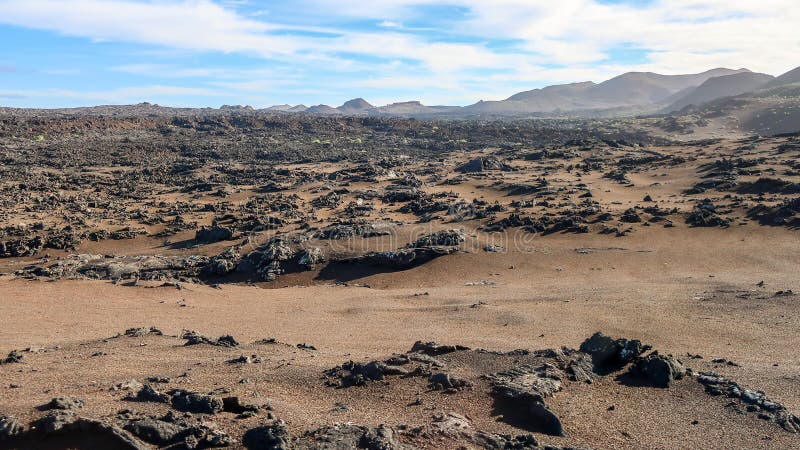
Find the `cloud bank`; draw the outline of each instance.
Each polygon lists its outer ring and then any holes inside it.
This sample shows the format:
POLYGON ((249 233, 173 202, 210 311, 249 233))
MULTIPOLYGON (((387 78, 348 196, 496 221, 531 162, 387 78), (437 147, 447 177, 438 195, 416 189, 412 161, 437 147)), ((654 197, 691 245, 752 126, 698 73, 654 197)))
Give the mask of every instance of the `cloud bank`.
MULTIPOLYGON (((278 0, 269 2, 192 0, 141 1, 129 0, 0 0, 0 24, 85 40, 89 53, 93 44, 125 43, 153 51, 136 56, 130 63, 107 66, 109 77, 121 72, 153 79, 151 85, 179 79, 175 92, 185 89, 219 90, 278 102, 291 92, 320 93, 320 101, 336 102, 363 90, 377 102, 410 95, 430 103, 467 103, 478 99, 501 99, 520 89, 529 89, 551 83, 604 79, 627 70, 679 73, 699 72, 714 67, 743 67, 776 75, 797 66, 800 53, 800 10, 793 0, 679 0, 631 1, 565 0, 380 0, 278 0)), ((108 92, 138 92, 135 86, 118 86, 108 92)), ((3 67, 17 67, 15 61, 1 62, 3 67)))

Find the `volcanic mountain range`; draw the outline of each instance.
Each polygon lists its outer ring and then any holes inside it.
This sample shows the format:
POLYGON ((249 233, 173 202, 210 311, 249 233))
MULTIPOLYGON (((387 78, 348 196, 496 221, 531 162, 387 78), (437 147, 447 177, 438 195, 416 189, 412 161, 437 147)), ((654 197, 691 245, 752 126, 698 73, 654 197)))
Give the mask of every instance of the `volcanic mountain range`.
POLYGON ((266 109, 271 111, 325 115, 363 115, 434 116, 562 116, 624 116, 640 114, 668 113, 678 111, 692 105, 698 107, 725 98, 737 96, 755 96, 764 97, 765 92, 779 89, 785 92, 787 86, 800 83, 800 67, 777 77, 744 69, 718 68, 695 74, 665 75, 649 72, 629 72, 599 83, 589 81, 550 86, 517 93, 504 100, 496 101, 482 101, 466 106, 428 106, 416 101, 399 102, 383 106, 374 106, 362 98, 353 99, 336 108, 327 105, 305 106, 276 105, 266 109))

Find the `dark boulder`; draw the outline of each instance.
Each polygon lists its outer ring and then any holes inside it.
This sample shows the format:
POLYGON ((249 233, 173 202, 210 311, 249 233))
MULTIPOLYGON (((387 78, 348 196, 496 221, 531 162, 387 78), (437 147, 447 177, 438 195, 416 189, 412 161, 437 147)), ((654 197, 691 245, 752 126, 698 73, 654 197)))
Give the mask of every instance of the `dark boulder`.
POLYGON ((620 221, 627 223, 638 223, 642 222, 642 219, 638 213, 634 208, 629 208, 624 212, 620 218, 620 221))
POLYGON ((305 450, 335 450, 354 449, 377 450, 410 450, 414 448, 404 444, 399 441, 395 432, 392 428, 382 425, 375 428, 351 424, 341 424, 333 426, 327 426, 307 432, 295 442, 294 448, 305 450))
POLYGON ((468 381, 443 372, 439 372, 429 376, 429 385, 431 389, 449 392, 455 392, 466 388, 471 387, 471 383, 468 381))
POLYGON ((605 372, 617 370, 641 355, 651 347, 644 345, 638 340, 630 340, 622 338, 616 340, 598 332, 583 342, 579 350, 592 356, 592 360, 596 371, 605 372))
POLYGON ((130 337, 142 337, 152 335, 162 336, 163 332, 155 327, 141 327, 137 328, 130 328, 125 331, 123 335, 130 337))
POLYGON ((0 364, 20 363, 24 360, 24 355, 20 352, 16 350, 12 350, 12 351, 8 353, 7 357, 2 360, 0 360, 0 364))
POLYGON ((170 448, 184 448, 188 449, 226 447, 235 444, 234 439, 224 432, 214 429, 200 421, 190 422, 191 419, 169 413, 162 418, 148 417, 131 419, 124 427, 125 430, 145 441, 158 446, 166 446, 170 448))
POLYGON ((513 171, 514 168, 498 159, 497 157, 491 156, 486 157, 478 157, 467 162, 455 168, 455 171, 463 173, 475 173, 489 171, 513 171))
POLYGON ((212 257, 206 265, 201 268, 200 275, 205 277, 224 276, 234 272, 236 270, 242 259, 241 255, 236 248, 229 248, 220 254, 212 257))
POLYGON ((342 203, 342 199, 340 195, 333 191, 330 192, 313 200, 312 201, 312 205, 317 208, 328 208, 333 209, 337 207, 342 203))
POLYGON ((188 330, 184 330, 180 338, 188 340, 184 345, 187 346, 204 344, 223 347, 236 347, 240 344, 230 335, 225 335, 215 339, 202 335, 194 331, 188 330))
POLYGON ((704 201, 695 205, 694 209, 686 215, 685 223, 694 227, 717 227, 726 228, 730 226, 730 220, 719 215, 714 205, 708 201, 704 201))
POLYGON ((259 412, 259 406, 247 404, 242 403, 240 397, 233 396, 231 397, 226 397, 222 399, 223 403, 223 411, 228 412, 239 414, 247 412, 259 412))
POLYGON ((210 227, 202 227, 196 231, 195 237, 195 241, 203 243, 212 243, 229 240, 233 239, 234 233, 232 229, 225 227, 214 226, 210 227))
POLYGON ((546 365, 539 366, 523 365, 488 376, 492 386, 492 394, 495 399, 495 411, 504 415, 504 420, 513 425, 531 431, 557 436, 563 435, 563 427, 558 416, 549 409, 545 403, 546 398, 561 390, 562 386, 552 366, 546 365))
POLYGON ((386 376, 401 375, 407 375, 408 371, 400 367, 392 366, 380 361, 372 361, 364 364, 350 361, 325 373, 330 377, 338 377, 340 387, 360 386, 366 384, 371 381, 382 381, 386 376))
POLYGON ((449 230, 443 230, 422 236, 412 243, 407 244, 404 248, 415 248, 437 246, 457 246, 465 241, 464 231, 459 229, 453 229, 449 230))
POLYGON ((261 426, 249 430, 244 434, 242 442, 245 447, 250 450, 288 450, 292 448, 291 441, 291 437, 287 425, 282 421, 278 420, 274 424, 261 426))
POLYGON ((697 377, 697 381, 703 385, 708 394, 716 396, 724 396, 734 400, 733 405, 741 412, 747 411, 758 414, 758 417, 775 423, 791 433, 800 433, 800 419, 789 411, 784 405, 768 398, 764 392, 748 389, 714 372, 703 372, 697 377))
POLYGON ((53 433, 61 430, 74 423, 78 419, 73 411, 65 410, 55 410, 50 412, 36 422, 36 428, 48 433, 53 433))
POLYGON ((435 356, 455 352, 455 351, 470 350, 470 348, 468 347, 457 345, 440 345, 434 342, 430 342, 416 341, 413 345, 410 351, 412 353, 422 353, 431 356, 435 356))
POLYGON ((171 398, 169 395, 162 393, 158 391, 149 385, 144 385, 138 392, 134 398, 131 398, 131 400, 146 402, 150 402, 165 403, 169 402, 171 398))
POLYGON ((775 206, 758 205, 748 211, 748 217, 758 220, 760 224, 772 226, 784 226, 796 228, 800 228, 800 197, 792 199, 787 199, 781 203, 775 206))
POLYGON ((47 405, 47 409, 72 410, 82 408, 84 404, 82 400, 70 397, 58 397, 52 399, 47 405))
POLYGON ((176 409, 182 411, 195 413, 214 414, 221 412, 224 408, 224 404, 222 399, 216 396, 184 391, 174 391, 172 398, 172 406, 176 409))
POLYGON ((650 384, 654 386, 667 388, 673 381, 681 379, 685 376, 686 370, 680 362, 671 356, 667 356, 656 354, 652 354, 637 360, 630 370, 632 375, 643 378, 650 384))
POLYGON ((128 423, 124 428, 143 440, 153 444, 162 445, 175 443, 183 440, 188 433, 187 428, 178 424, 151 418, 145 418, 128 423))
POLYGON ((15 438, 22 435, 26 432, 26 428, 25 424, 13 418, 5 416, 0 416, 0 441, 11 439, 15 438))

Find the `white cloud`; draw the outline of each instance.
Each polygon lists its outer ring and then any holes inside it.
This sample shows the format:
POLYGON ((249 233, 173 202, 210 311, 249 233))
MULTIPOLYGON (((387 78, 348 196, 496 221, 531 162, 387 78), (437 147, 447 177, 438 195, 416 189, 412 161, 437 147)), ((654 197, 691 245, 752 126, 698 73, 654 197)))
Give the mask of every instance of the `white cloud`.
POLYGON ((603 3, 596 0, 370 0, 274 0, 256 12, 246 8, 262 4, 243 0, 0 0, 0 23, 53 31, 97 41, 129 42, 182 51, 243 53, 283 67, 297 67, 295 72, 274 69, 242 70, 232 75, 228 69, 169 66, 137 63, 114 68, 127 73, 162 78, 216 78, 212 92, 219 88, 245 92, 263 92, 310 83, 309 89, 335 87, 343 90, 360 87, 398 91, 418 91, 427 103, 448 99, 504 98, 520 87, 531 88, 554 82, 601 80, 627 70, 655 71, 665 73, 696 72, 719 66, 749 69, 777 74, 797 66, 800 53, 800 11, 795 0, 657 0, 643 4, 603 3), (623 63, 614 59, 614 51, 622 46, 646 51, 646 60, 623 63), (462 7, 463 13, 445 17, 426 17, 423 7, 444 6, 462 7), (315 68, 344 75, 334 81, 314 79, 315 68), (363 23, 374 24, 374 31, 365 31, 363 23), (355 74, 363 74, 365 79, 355 79, 355 74), (488 76, 483 69, 494 69, 488 76))
POLYGON ((219 69, 196 67, 189 68, 158 64, 144 63, 139 64, 128 64, 109 68, 108 70, 136 75, 152 77, 175 78, 187 78, 217 76, 223 76, 230 71, 219 69))
POLYGON ((294 59, 300 56, 307 58, 341 52, 419 60, 435 70, 447 68, 455 70, 480 64, 475 58, 483 58, 491 64, 493 55, 473 46, 454 44, 428 43, 421 37, 408 34, 394 34, 335 31, 314 26, 308 27, 280 25, 254 20, 207 0, 192 0, 149 2, 126 0, 6 0, 0 2, 0 22, 39 29, 53 30, 66 35, 83 37, 98 41, 118 41, 142 43, 191 50, 251 53, 266 58, 294 59), (335 34, 330 36, 289 35, 285 31, 322 31, 335 34))
POLYGON ((211 50, 227 52, 241 51, 252 52, 265 56, 281 53, 290 53, 299 49, 292 39, 268 34, 276 28, 269 24, 244 18, 233 11, 207 0, 192 0, 157 2, 146 2, 127 0, 7 0, 0 2, 0 22, 33 28, 57 31, 65 35, 83 37, 103 41, 118 41, 133 42, 196 50, 211 50))
POLYGON ((137 103, 143 101, 153 101, 159 98, 164 98, 186 96, 223 97, 227 94, 223 91, 204 88, 156 85, 134 86, 103 90, 82 91, 66 89, 6 90, 0 90, 0 97, 8 97, 15 96, 27 98, 54 98, 88 100, 98 103, 109 103, 113 104, 130 103, 137 103))
MULTIPOLYGON (((522 42, 519 55, 541 63, 570 64, 597 62, 603 60, 611 48, 623 44, 659 52, 660 60, 671 63, 670 72, 700 71, 724 57, 726 66, 742 65, 766 72, 778 73, 797 66, 800 52, 800 36, 795 29, 800 23, 800 11, 795 0, 659 0, 648 4, 600 3, 594 0, 451 0, 445 4, 462 6, 470 12, 460 21, 444 21, 450 28, 443 31, 474 36, 481 39, 514 39, 522 42), (693 55, 686 62, 678 56, 693 55)), ((337 14, 363 19, 393 18, 399 20, 415 16, 417 7, 441 5, 439 0, 389 0, 378 2, 326 0, 304 0, 322 11, 335 10, 337 14)), ((662 64, 654 63, 651 67, 662 69, 662 64)))

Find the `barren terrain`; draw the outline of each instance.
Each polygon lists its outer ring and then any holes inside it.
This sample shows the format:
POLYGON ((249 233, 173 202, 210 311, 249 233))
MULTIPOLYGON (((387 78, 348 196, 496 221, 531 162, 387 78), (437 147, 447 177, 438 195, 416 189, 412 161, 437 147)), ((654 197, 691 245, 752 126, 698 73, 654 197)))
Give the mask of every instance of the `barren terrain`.
POLYGON ((800 340, 798 319, 800 250, 800 136, 735 136, 695 141, 652 132, 652 120, 430 121, 360 117, 315 118, 240 111, 170 110, 144 104, 137 107, 66 112, 3 110, 0 122, 0 448, 501 448, 800 448, 800 340))

